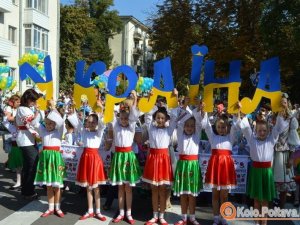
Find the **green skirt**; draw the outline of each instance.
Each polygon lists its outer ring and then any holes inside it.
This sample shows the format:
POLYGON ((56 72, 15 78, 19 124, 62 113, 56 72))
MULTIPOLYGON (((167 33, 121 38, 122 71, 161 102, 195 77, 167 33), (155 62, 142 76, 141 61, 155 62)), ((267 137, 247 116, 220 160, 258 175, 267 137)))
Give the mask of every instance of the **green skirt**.
POLYGON ((63 179, 64 179, 66 175, 65 170, 65 164, 62 157, 60 152, 59 151, 51 150, 44 150, 40 153, 34 184, 37 185, 43 185, 55 187, 63 187, 63 179))
POLYGON ((175 172, 175 177, 173 185, 174 194, 175 196, 179 196, 185 194, 193 195, 194 196, 198 196, 200 192, 203 188, 202 178, 201 171, 198 160, 178 160, 175 172))
POLYGON ((142 175, 141 170, 139 164, 139 163, 134 152, 130 151, 131 152, 115 152, 112 159, 111 166, 109 173, 109 178, 112 185, 116 185, 129 184, 130 186, 134 186, 140 181, 141 173, 142 175))
POLYGON ((21 149, 17 146, 12 146, 8 158, 8 168, 11 169, 22 168, 23 166, 23 157, 21 149))
POLYGON ((248 182, 247 187, 247 193, 250 197, 251 198, 261 201, 271 201, 275 198, 276 194, 275 190, 275 186, 272 168, 258 168, 250 167, 248 182))

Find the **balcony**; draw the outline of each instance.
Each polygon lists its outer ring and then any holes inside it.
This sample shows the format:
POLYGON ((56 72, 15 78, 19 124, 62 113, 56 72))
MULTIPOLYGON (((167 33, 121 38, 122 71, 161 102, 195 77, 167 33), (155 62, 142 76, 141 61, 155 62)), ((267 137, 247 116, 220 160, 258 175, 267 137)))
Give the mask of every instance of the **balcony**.
POLYGON ((2 37, 0 37, 0 56, 4 57, 8 57, 11 56, 12 43, 9 40, 2 37))
POLYGON ((137 47, 138 48, 133 48, 133 54, 134 56, 138 56, 142 55, 143 52, 141 48, 137 47))
POLYGON ((0 12, 5 12, 3 13, 10 12, 11 12, 13 7, 12 0, 0 0, 0 12))
POLYGON ((133 35, 134 39, 139 40, 143 39, 142 38, 142 36, 141 32, 137 31, 136 32, 135 30, 133 35))
POLYGON ((48 16, 37 10, 33 8, 26 8, 24 11, 24 24, 35 24, 48 30, 50 30, 49 27, 50 27, 49 18, 48 16))

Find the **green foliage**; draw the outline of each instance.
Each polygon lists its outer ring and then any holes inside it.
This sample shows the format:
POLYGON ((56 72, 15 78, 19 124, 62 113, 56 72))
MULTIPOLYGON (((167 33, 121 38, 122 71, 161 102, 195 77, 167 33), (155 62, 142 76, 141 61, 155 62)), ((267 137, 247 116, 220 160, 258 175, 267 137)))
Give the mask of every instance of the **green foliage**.
POLYGON ((172 70, 175 82, 180 93, 181 94, 185 92, 186 85, 185 82, 178 83, 180 79, 186 78, 189 76, 191 65, 191 56, 190 47, 196 43, 203 42, 203 36, 198 25, 193 22, 194 13, 192 9, 191 1, 186 0, 180 1, 170 1, 166 0, 163 4, 158 6, 158 10, 157 17, 153 21, 151 37, 154 41, 153 51, 157 54, 157 59, 170 56, 172 60, 172 70))
POLYGON ((300 0, 281 1, 269 0, 264 2, 264 8, 261 25, 262 35, 266 48, 267 57, 270 57, 278 55, 280 56, 280 62, 282 82, 282 90, 289 93, 289 95, 293 101, 300 102, 300 95, 298 90, 300 81, 300 21, 299 17, 300 13, 300 0))
POLYGON ((73 86, 75 74, 76 62, 83 58, 81 48, 87 36, 87 34, 91 33, 95 29, 95 25, 92 19, 88 15, 86 11, 83 7, 67 6, 61 6, 61 15, 60 32, 61 36, 60 43, 60 88, 63 90, 70 90, 73 86))
POLYGON ((116 10, 110 11, 109 8, 113 5, 113 1, 111 0, 102 1, 98 0, 89 0, 87 9, 91 17, 94 21, 96 26, 95 30, 92 33, 88 34, 85 44, 85 48, 90 54, 87 56, 89 64, 90 63, 101 60, 106 63, 108 68, 111 64, 112 57, 108 43, 109 38, 113 37, 113 35, 121 30, 122 23, 116 10))
POLYGON ((282 1, 275 0, 259 1, 233 0, 232 1, 222 0, 164 0, 162 4, 157 6, 159 11, 152 21, 152 38, 154 42, 153 50, 159 58, 170 56, 172 59, 173 73, 175 77, 175 81, 181 83, 178 88, 181 93, 185 92, 182 77, 188 78, 191 70, 191 56, 190 47, 194 44, 203 44, 207 45, 209 49, 209 53, 206 58, 216 60, 215 73, 216 77, 223 77, 228 75, 229 67, 229 62, 237 59, 243 61, 241 72, 242 81, 241 95, 252 96, 254 88, 251 84, 249 76, 255 69, 259 70, 261 61, 274 56, 279 56, 281 65, 282 90, 292 94, 293 100, 300 101, 300 96, 296 91, 296 85, 299 84, 300 68, 300 22, 299 18, 300 12, 300 0, 282 1))
POLYGON ((61 38, 60 42, 61 46, 60 67, 60 75, 61 83, 60 87, 65 91, 73 87, 76 62, 83 59, 89 65, 97 61, 103 61, 108 67, 111 65, 112 55, 108 43, 108 39, 121 29, 122 24, 117 11, 110 11, 109 7, 113 4, 112 0, 101 1, 99 0, 76 0, 74 6, 61 6, 61 38))

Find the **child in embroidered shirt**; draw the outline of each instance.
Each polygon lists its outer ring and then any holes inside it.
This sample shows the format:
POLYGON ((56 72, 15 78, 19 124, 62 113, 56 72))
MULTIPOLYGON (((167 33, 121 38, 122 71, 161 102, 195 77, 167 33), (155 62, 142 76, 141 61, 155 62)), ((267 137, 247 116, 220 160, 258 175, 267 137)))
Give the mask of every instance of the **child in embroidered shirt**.
POLYGON ((199 225, 195 217, 196 198, 200 192, 202 188, 202 178, 201 171, 198 160, 198 156, 199 146, 200 140, 201 124, 197 123, 190 110, 188 109, 189 99, 187 96, 184 101, 183 109, 185 109, 177 125, 177 132, 179 156, 179 160, 176 167, 174 183, 173 187, 174 191, 174 195, 180 196, 181 209, 182 213, 182 219, 178 221, 175 225, 183 225, 187 224, 187 212, 189 208, 190 220, 191 224, 195 225, 199 225))
MULTIPOLYGON (((166 225, 168 224, 164 218, 164 214, 166 207, 166 185, 171 185, 173 181, 173 174, 172 170, 171 161, 168 148, 170 144, 171 137, 176 126, 176 115, 171 114, 171 119, 165 107, 161 107, 157 109, 153 109, 152 112, 145 114, 145 120, 147 125, 149 137, 150 148, 150 152, 147 158, 142 179, 143 181, 151 184, 152 196, 153 218, 145 223, 148 225, 152 225, 159 221, 161 225, 166 225), (158 205, 160 209, 160 214, 158 218, 158 205), (167 126, 167 122, 170 118, 169 126, 167 126), (152 123, 152 118, 156 122, 152 123), (153 111, 155 113, 152 115, 153 111)), ((178 93, 176 89, 174 89, 173 94, 174 96, 178 97, 178 93)))
MULTIPOLYGON (((260 210, 264 207, 268 207, 268 203, 273 200, 276 195, 274 179, 272 165, 274 154, 274 147, 278 139, 280 133, 281 133, 286 129, 288 125, 281 116, 277 116, 275 125, 270 134, 268 123, 267 121, 261 121, 256 123, 255 132, 253 132, 246 116, 242 120, 238 119, 237 125, 241 128, 244 135, 245 136, 250 147, 250 156, 252 161, 252 165, 249 173, 247 187, 247 193, 250 197, 254 199, 254 208, 260 210)), ((260 224, 266 225, 268 221, 264 220, 260 224)), ((243 106, 239 103, 238 103, 239 110, 243 106)), ((240 111, 238 116, 240 119, 240 111)))
POLYGON ((112 222, 117 223, 124 219, 124 204, 126 198, 126 205, 127 207, 126 216, 130 224, 135 224, 131 214, 132 192, 132 186, 134 186, 140 181, 141 171, 135 154, 132 150, 132 146, 134 137, 136 124, 138 120, 138 116, 139 112, 136 110, 137 98, 136 92, 132 90, 131 94, 133 97, 133 103, 131 107, 129 112, 124 109, 120 111, 120 117, 118 120, 114 119, 113 124, 113 132, 115 147, 115 152, 111 163, 111 167, 109 175, 110 181, 113 185, 118 185, 119 211, 120 209, 119 215, 112 222))
POLYGON ((49 205, 49 207, 47 211, 40 216, 42 217, 47 217, 54 213, 54 205, 55 207, 55 212, 60 218, 64 217, 64 213, 60 210, 61 189, 59 189, 63 187, 63 180, 65 176, 65 164, 62 158, 60 151, 62 135, 63 122, 64 122, 57 110, 55 108, 55 104, 53 100, 48 102, 48 106, 51 111, 45 119, 45 128, 42 124, 38 123, 35 124, 35 128, 39 134, 42 139, 43 149, 40 154, 38 163, 37 167, 37 171, 34 182, 35 185, 47 185, 47 194, 49 205))
POLYGON ((228 224, 224 218, 220 218, 219 213, 220 207, 223 203, 227 201, 228 197, 228 193, 230 189, 234 189, 237 183, 236 179, 236 175, 233 158, 231 157, 232 153, 232 144, 235 137, 235 129, 233 125, 230 130, 228 119, 225 115, 222 115, 217 118, 215 123, 216 129, 216 134, 214 133, 207 114, 204 111, 205 104, 201 101, 200 101, 197 112, 194 112, 195 117, 201 124, 202 128, 204 128, 209 140, 212 150, 212 154, 209 160, 207 170, 205 176, 205 186, 212 188, 212 200, 214 219, 214 225, 217 225, 221 222, 223 225, 228 224))
MULTIPOLYGON (((90 114, 87 118, 87 129, 84 129, 82 123, 78 119, 77 115, 73 114, 67 118, 72 121, 77 119, 77 122, 72 124, 79 124, 75 129, 80 131, 82 143, 84 150, 81 156, 78 168, 77 176, 76 180, 76 184, 82 187, 86 187, 87 191, 88 211, 84 215, 80 217, 80 220, 84 220, 95 216, 98 220, 105 221, 106 217, 103 216, 100 211, 100 193, 99 184, 106 184, 107 178, 104 168, 103 162, 98 150, 100 146, 105 126, 102 121, 102 115, 90 114), (93 202, 93 193, 94 191, 96 209, 96 213, 94 215, 93 202)), ((98 100, 97 104, 101 107, 101 102, 102 101, 98 100)))

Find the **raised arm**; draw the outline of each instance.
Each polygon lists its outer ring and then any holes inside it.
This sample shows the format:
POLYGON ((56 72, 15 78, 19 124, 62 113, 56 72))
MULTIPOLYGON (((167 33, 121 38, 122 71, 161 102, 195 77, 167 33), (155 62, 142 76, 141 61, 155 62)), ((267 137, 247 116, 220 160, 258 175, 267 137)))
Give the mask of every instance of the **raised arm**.
POLYGON ((130 107, 129 122, 129 127, 132 132, 136 131, 135 130, 136 124, 138 122, 140 114, 139 110, 137 108, 137 95, 136 91, 133 90, 131 93, 131 94, 133 97, 133 104, 131 108, 130 107))
POLYGON ((98 128, 97 132, 99 137, 100 137, 101 140, 103 135, 103 134, 106 127, 106 125, 104 123, 103 115, 104 114, 100 113, 98 115, 98 128))
POLYGON ((213 130, 210 123, 208 115, 205 111, 204 113, 205 106, 204 102, 200 101, 197 108, 194 111, 193 109, 193 114, 195 118, 197 123, 199 124, 198 127, 199 127, 200 125, 201 129, 205 129, 205 132, 211 144, 214 136, 213 130))
POLYGON ((182 135, 184 131, 184 125, 187 120, 191 117, 192 117, 191 113, 189 111, 181 109, 179 107, 176 109, 181 110, 181 114, 177 118, 177 136, 182 135))
POLYGON ((145 125, 146 125, 147 130, 148 132, 152 124, 153 118, 153 114, 158 110, 157 106, 154 106, 152 110, 151 111, 144 114, 145 125))
POLYGON ((289 129, 289 120, 285 120, 282 116, 278 115, 276 119, 276 123, 272 130, 271 134, 272 142, 275 144, 277 142, 279 135, 287 129, 289 129))
MULTIPOLYGON (((175 110, 171 110, 168 112, 170 116, 170 118, 168 130, 169 135, 171 136, 176 128, 177 124, 177 109, 175 113, 175 110)), ((178 92, 176 88, 174 88, 172 95, 176 97, 178 100, 178 92)))
POLYGON ((237 117, 238 117, 236 122, 236 126, 240 128, 248 143, 254 138, 253 136, 253 132, 250 125, 247 117, 245 116, 241 121, 241 110, 242 106, 240 102, 238 104, 238 113, 237 117))
POLYGON ((230 133, 230 139, 231 143, 235 143, 235 142, 237 139, 239 126, 238 128, 237 123, 238 118, 237 117, 233 115, 232 126, 231 124, 230 133))

